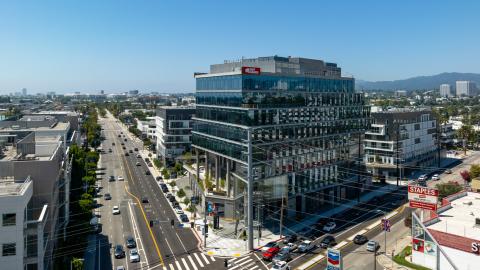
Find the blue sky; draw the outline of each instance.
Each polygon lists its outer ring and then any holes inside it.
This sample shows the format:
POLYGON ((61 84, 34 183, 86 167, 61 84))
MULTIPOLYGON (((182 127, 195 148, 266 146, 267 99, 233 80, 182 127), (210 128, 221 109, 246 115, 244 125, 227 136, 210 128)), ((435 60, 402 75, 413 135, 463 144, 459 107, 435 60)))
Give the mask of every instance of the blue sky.
POLYGON ((480 1, 380 1, 265 1, 220 1, 103 0, 73 0, 0 1, 0 95, 27 87, 31 92, 44 91, 70 92, 79 91, 93 93, 101 89, 111 92, 133 89, 166 92, 185 92, 194 90, 193 71, 208 71, 210 64, 229 59, 274 55, 316 58, 338 63, 346 74, 367 80, 388 80, 453 71, 480 73, 480 1))

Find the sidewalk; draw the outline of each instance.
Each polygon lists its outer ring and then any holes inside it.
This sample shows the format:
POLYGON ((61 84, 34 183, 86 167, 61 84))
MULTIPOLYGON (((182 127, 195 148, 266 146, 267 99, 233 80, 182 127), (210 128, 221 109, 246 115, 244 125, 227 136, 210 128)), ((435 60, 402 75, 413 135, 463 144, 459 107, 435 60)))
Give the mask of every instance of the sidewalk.
POLYGON ((395 245, 390 247, 387 251, 387 255, 383 253, 377 256, 377 262, 386 270, 409 269, 413 269, 402 265, 400 265, 392 260, 391 254, 394 252, 395 255, 399 254, 405 247, 411 244, 411 236, 409 235, 405 235, 397 241, 395 245))

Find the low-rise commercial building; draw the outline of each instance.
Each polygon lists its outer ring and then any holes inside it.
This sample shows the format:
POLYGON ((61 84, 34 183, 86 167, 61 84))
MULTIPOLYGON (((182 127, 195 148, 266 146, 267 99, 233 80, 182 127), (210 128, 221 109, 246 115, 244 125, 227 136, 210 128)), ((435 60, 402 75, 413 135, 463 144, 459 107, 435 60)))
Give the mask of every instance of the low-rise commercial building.
POLYGON ((453 145, 454 143, 455 132, 453 128, 453 124, 451 123, 440 124, 440 144, 442 148, 447 148, 453 145))
POLYGON ((147 117, 147 119, 146 121, 138 120, 137 118, 137 126, 136 128, 142 133, 142 137, 145 138, 153 139, 153 141, 156 137, 156 118, 154 117, 147 117))
POLYGON ((430 167, 438 165, 439 157, 439 150, 437 142, 437 122, 430 109, 392 109, 387 111, 372 113, 372 121, 370 129, 365 133, 364 148, 365 153, 364 157, 364 161, 369 171, 380 180, 408 176, 419 167, 430 167))

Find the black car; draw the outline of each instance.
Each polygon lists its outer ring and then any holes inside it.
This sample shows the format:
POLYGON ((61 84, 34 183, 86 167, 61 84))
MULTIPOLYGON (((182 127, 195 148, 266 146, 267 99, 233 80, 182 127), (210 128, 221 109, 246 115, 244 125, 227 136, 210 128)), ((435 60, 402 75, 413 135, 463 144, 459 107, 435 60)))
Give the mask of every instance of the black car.
POLYGON ((185 214, 180 214, 180 218, 182 222, 189 222, 188 216, 185 214))
POLYGON ((112 198, 110 194, 111 193, 105 193, 104 195, 104 199, 107 200, 111 200, 112 198))
POLYGON ((118 135, 119 139, 121 136, 122 135, 118 135))
POLYGON ((125 137, 124 141, 127 142, 127 139, 125 137))
POLYGON ((125 152, 125 156, 129 156, 129 153, 127 152, 125 152))
POLYGON ((133 237, 132 236, 128 236, 126 240, 126 244, 127 248, 134 248, 136 247, 136 243, 133 237))
POLYGON ((336 245, 336 243, 335 239, 332 235, 328 235, 321 241, 320 245, 322 248, 326 248, 331 247, 335 245, 336 245))
POLYGON ((170 192, 169 191, 168 187, 164 184, 162 185, 161 186, 162 192, 166 193, 170 192))
POLYGON ((111 175, 109 178, 109 180, 110 182, 115 181, 115 176, 111 175))
POLYGON ((162 177, 161 176, 157 176, 156 179, 157 181, 161 181, 162 179, 162 177))
POLYGON ((171 196, 168 198, 170 202, 172 202, 176 201, 175 197, 173 196, 171 196))
POLYGON ((122 245, 116 245, 114 251, 115 258, 119 259, 120 258, 124 258, 125 256, 125 252, 122 245))
POLYGON ((362 245, 366 243, 367 241, 368 243, 368 238, 366 236, 362 235, 359 234, 354 237, 353 241, 355 244, 362 245))
POLYGON ((151 175, 150 171, 148 170, 146 170, 145 173, 147 175, 151 175))
POLYGON ((115 144, 116 143, 112 142, 112 146, 115 146, 115 144))
POLYGON ((289 235, 285 237, 283 241, 284 244, 293 243, 297 241, 297 235, 289 235))
POLYGON ((123 147, 125 145, 122 141, 121 144, 123 147))
POLYGON ((134 151, 138 151, 138 148, 134 148, 134 151))
POLYGON ((149 158, 145 158, 145 162, 148 162, 146 163, 150 162, 150 159, 149 158))
POLYGON ((126 147, 124 146, 123 145, 122 149, 126 150, 126 147))
POLYGON ((129 153, 133 153, 133 150, 131 149, 130 148, 129 153))
POLYGON ((172 197, 174 196, 170 193, 169 193, 166 195, 167 199, 171 200, 169 199, 172 197))
POLYGON ((149 203, 149 201, 147 197, 143 197, 142 199, 142 203, 149 203))
POLYGON ((172 203, 173 208, 180 209, 181 211, 181 209, 178 202, 177 202, 175 198, 174 197, 174 201, 172 203))

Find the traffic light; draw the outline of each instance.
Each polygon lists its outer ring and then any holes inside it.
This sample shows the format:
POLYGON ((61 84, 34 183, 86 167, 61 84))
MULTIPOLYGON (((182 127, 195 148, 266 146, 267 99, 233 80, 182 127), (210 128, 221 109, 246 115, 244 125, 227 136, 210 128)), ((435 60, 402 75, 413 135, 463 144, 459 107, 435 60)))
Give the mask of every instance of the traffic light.
POLYGON ((204 226, 204 231, 206 235, 208 232, 208 226, 206 223, 204 226))
POLYGON ((172 218, 170 222, 172 227, 173 227, 175 223, 174 220, 174 218, 173 220, 172 218))
POLYGON ((153 227, 153 220, 151 220, 149 221, 150 227, 153 227))

